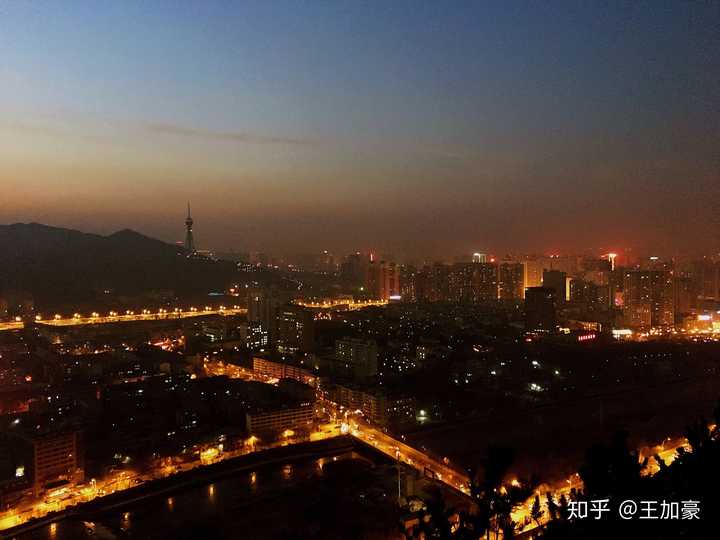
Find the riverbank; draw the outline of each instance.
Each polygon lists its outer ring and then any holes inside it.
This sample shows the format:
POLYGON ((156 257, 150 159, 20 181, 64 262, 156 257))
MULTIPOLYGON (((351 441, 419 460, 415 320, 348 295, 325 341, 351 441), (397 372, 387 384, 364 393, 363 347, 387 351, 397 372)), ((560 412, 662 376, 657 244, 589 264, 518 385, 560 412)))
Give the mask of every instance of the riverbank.
POLYGON ((240 456, 209 465, 193 469, 156 480, 70 507, 60 512, 52 513, 0 532, 0 538, 14 538, 50 524, 70 518, 92 521, 98 516, 146 500, 164 496, 169 496, 180 491, 208 484, 220 479, 261 467, 329 456, 349 452, 366 452, 373 451, 364 445, 358 445, 356 440, 350 436, 338 436, 333 438, 273 448, 240 456))

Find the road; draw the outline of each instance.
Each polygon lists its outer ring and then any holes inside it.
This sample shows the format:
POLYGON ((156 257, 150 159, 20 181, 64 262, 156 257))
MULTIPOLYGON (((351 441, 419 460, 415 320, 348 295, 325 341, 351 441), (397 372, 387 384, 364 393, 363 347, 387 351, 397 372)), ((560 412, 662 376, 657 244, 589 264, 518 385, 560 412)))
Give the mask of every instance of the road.
MULTIPOLYGON (((207 306, 202 308, 191 307, 186 309, 178 308, 153 311, 146 309, 135 311, 129 310, 123 313, 113 312, 102 314, 95 312, 88 315, 76 313, 71 316, 65 316, 58 314, 46 317, 40 314, 35 316, 35 322, 39 324, 58 327, 97 324, 107 324, 124 322, 155 321, 172 320, 215 315, 228 316, 247 314, 247 309, 236 306, 227 307, 223 306, 207 306)), ((24 328, 24 321, 12 320, 14 321, 0 321, 0 331, 7 330, 16 330, 24 328)))
MULTIPOLYGON (((320 398, 318 402, 319 414, 324 415, 327 420, 326 425, 335 427, 337 434, 349 434, 373 446, 390 457, 413 467, 422 473, 441 481, 453 488, 468 494, 469 479, 467 475, 453 468, 449 462, 443 463, 431 458, 420 451, 396 439, 379 429, 371 425, 356 411, 348 411, 334 403, 320 398)), ((231 377, 270 383, 277 382, 252 371, 232 364, 227 364, 220 361, 209 361, 205 363, 206 374, 214 376, 223 375, 231 377)))
MULTIPOLYGON (((131 470, 116 471, 103 478, 93 479, 83 484, 64 487, 51 491, 41 498, 29 498, 13 509, 0 513, 0 531, 22 524, 34 518, 40 518, 52 512, 58 512, 84 502, 130 488, 134 486, 221 461, 242 456, 272 448, 291 445, 303 441, 290 431, 279 440, 272 442, 264 442, 253 436, 245 440, 240 448, 226 449, 223 444, 208 445, 199 450, 197 459, 188 462, 180 456, 165 458, 157 462, 156 466, 152 471, 142 473, 131 470)), ((317 430, 310 434, 310 440, 315 441, 334 438, 342 434, 340 427, 334 424, 319 424, 317 430)))
POLYGON ((339 308, 341 307, 350 310, 357 310, 369 307, 379 307, 386 306, 389 302, 386 300, 351 300, 331 299, 315 302, 299 300, 293 302, 297 305, 309 308, 321 308, 328 309, 339 308))
MULTIPOLYGON (((227 459, 279 446, 285 446, 299 442, 292 431, 288 431, 280 440, 270 443, 264 443, 254 436, 248 437, 240 448, 229 449, 220 444, 207 446, 199 450, 197 459, 188 463, 177 458, 165 458, 151 471, 142 474, 131 470, 116 471, 101 479, 92 479, 85 484, 62 488, 48 494, 43 499, 29 499, 21 503, 18 507, 0 514, 0 531, 53 512, 146 482, 227 459)), ((459 492, 469 495, 469 477, 446 458, 439 461, 393 437, 367 422, 358 411, 350 411, 332 402, 319 399, 316 408, 317 417, 321 419, 316 430, 310 434, 310 440, 321 440, 349 434, 372 446, 393 459, 405 464, 459 492)), ((276 381, 255 373, 251 370, 217 361, 207 361, 204 367, 209 376, 226 375, 230 377, 276 384, 276 381)), ((541 523, 546 522, 549 514, 545 494, 550 491, 557 502, 561 495, 568 495, 573 488, 578 489, 583 488, 579 475, 575 474, 563 482, 542 486, 535 491, 541 496, 544 513, 541 523)), ((668 464, 675 458, 678 447, 687 447, 687 439, 671 439, 667 438, 661 445, 641 449, 640 456, 653 456, 657 454, 668 464)), ((516 507, 512 513, 512 519, 518 524, 518 533, 537 527, 530 517, 534 495, 523 504, 516 507)), ((654 474, 660 467, 651 460, 646 474, 654 474)), ((518 481, 511 480, 510 485, 518 481)))
MULTIPOLYGON (((470 482, 469 476, 446 459, 439 461, 393 437, 374 426, 370 425, 358 411, 349 411, 334 403, 318 398, 322 412, 328 416, 328 425, 338 425, 340 433, 349 434, 373 446, 388 456, 414 468, 422 474, 433 478, 456 490, 468 495, 470 482)), ((670 464, 676 456, 676 451, 681 447, 688 448, 688 441, 684 438, 666 438, 659 446, 641 448, 639 452, 641 457, 650 457, 644 474, 654 474, 660 469, 653 456, 657 454, 666 464, 670 464)), ((555 502, 559 503, 561 495, 568 497, 573 489, 581 490, 583 486, 580 475, 576 473, 565 480, 539 486, 534 492, 540 495, 544 518, 540 520, 541 524, 547 522, 549 516, 546 493, 551 492, 555 502)), ((205 365, 208 374, 220 375, 272 383, 277 382, 255 373, 251 370, 220 362, 212 362, 205 365)), ((530 517, 535 495, 534 493, 525 503, 516 507, 511 514, 513 521, 518 524, 518 532, 527 531, 538 526, 530 517)), ((509 485, 519 481, 515 479, 510 479, 509 485)))

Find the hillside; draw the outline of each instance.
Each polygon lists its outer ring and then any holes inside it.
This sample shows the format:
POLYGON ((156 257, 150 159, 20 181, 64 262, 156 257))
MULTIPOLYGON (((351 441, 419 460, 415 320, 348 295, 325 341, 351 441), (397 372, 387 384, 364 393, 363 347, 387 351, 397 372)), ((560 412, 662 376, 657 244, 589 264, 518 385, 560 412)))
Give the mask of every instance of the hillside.
POLYGON ((230 262, 189 259, 177 247, 130 230, 123 230, 108 236, 103 236, 32 223, 0 226, 0 297, 11 295, 18 291, 30 294, 38 307, 49 306, 76 305, 107 296, 135 296, 152 291, 172 291, 180 296, 193 295, 224 288, 234 278, 235 266, 230 262))

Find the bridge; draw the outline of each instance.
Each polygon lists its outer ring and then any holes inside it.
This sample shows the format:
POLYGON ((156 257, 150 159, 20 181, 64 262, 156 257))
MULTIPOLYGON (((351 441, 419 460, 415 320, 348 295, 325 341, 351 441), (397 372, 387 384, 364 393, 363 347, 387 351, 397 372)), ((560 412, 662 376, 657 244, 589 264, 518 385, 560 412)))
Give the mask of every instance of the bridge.
POLYGON ((41 314, 36 315, 34 319, 26 320, 18 318, 8 321, 0 321, 0 331, 22 330, 28 322, 39 325, 59 327, 105 324, 145 321, 157 321, 174 320, 210 316, 226 316, 245 315, 248 309, 235 305, 233 306, 207 306, 200 308, 193 307, 185 308, 175 308, 169 309, 161 308, 156 311, 147 309, 142 309, 137 311, 129 310, 122 312, 111 311, 105 314, 94 312, 87 314, 75 313, 70 316, 58 314, 46 317, 41 314))

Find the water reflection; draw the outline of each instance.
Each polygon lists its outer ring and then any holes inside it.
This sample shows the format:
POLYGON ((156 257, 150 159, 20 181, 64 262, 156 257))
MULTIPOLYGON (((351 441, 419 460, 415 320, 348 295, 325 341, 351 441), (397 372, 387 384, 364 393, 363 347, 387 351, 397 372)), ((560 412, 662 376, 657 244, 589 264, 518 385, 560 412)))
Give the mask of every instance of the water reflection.
MULTIPOLYGON (((212 523, 220 527, 233 526, 245 513, 237 511, 258 504, 260 509, 264 509, 260 501, 284 494, 289 486, 300 484, 308 479, 318 478, 325 475, 324 468, 334 461, 356 458, 352 453, 264 467, 257 470, 248 471, 229 476, 205 485, 179 491, 168 497, 152 497, 126 507, 123 511, 106 514, 97 518, 93 517, 93 522, 70 519, 62 520, 19 536, 17 540, 94 540, 98 538, 167 538, 172 529, 206 523, 212 523)), ((258 537, 249 533, 248 538, 258 537)))
POLYGON ((131 524, 130 520, 131 514, 127 511, 122 514, 122 518, 120 527, 122 531, 127 531, 131 528, 131 524))
POLYGON ((250 474, 249 481, 250 479, 251 491, 255 492, 257 488, 257 475, 255 471, 254 471, 250 474))

